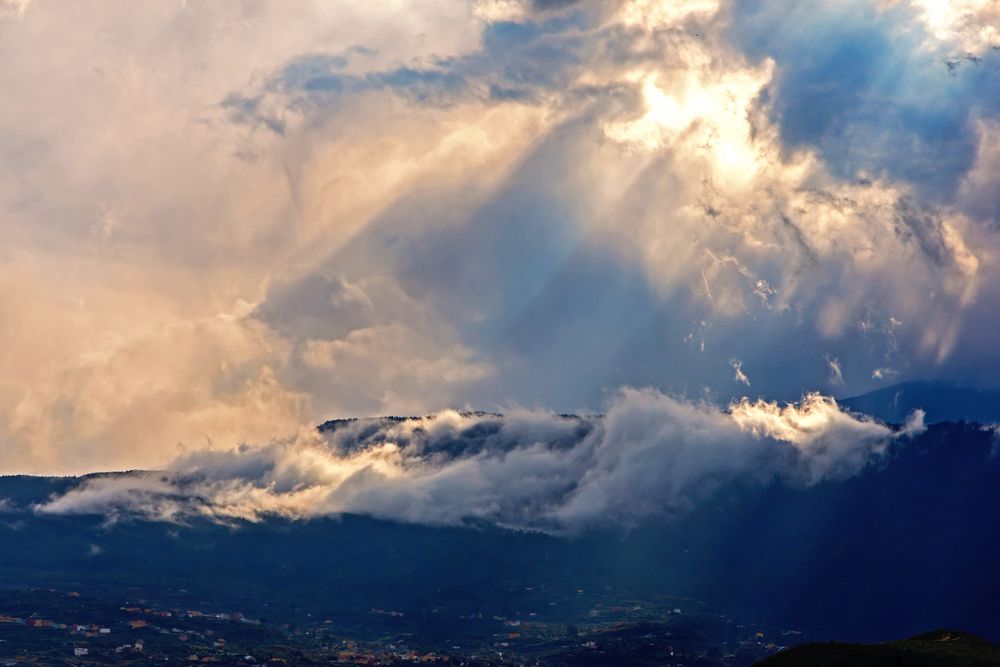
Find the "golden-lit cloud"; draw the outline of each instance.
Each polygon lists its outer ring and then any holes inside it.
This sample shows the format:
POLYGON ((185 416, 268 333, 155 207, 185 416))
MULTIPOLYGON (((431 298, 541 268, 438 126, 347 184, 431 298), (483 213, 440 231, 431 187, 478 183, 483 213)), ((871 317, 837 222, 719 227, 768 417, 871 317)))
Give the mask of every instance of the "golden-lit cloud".
MULTIPOLYGON (((398 195, 409 190, 478 176, 472 187, 486 191, 510 161, 510 141, 522 142, 545 125, 533 110, 468 108, 456 113, 433 112, 401 118, 390 99, 364 99, 320 127, 291 113, 287 137, 230 124, 220 103, 229 91, 243 87, 262 71, 304 51, 357 41, 379 44, 378 53, 365 53, 363 67, 377 68, 430 56, 448 56, 477 47, 481 23, 461 8, 439 3, 409 6, 405 16, 386 4, 363 11, 353 4, 306 3, 291 11, 262 6, 252 11, 176 5, 157 17, 124 2, 91 14, 80 8, 40 2, 23 21, 7 26, 1 49, 10 59, 42 38, 69 31, 77 37, 5 71, 2 84, 19 100, 0 112, 0 129, 16 153, 47 146, 31 158, 3 163, 0 285, 5 286, 2 302, 0 415, 6 446, 0 456, 4 471, 60 472, 161 465, 181 447, 228 446, 245 441, 266 441, 339 410, 336 395, 317 402, 279 377, 293 352, 286 341, 250 315, 271 281, 335 250, 398 195), (71 115, 56 99, 76 99, 71 115), (441 31, 432 40, 413 31, 441 31)), ((398 384, 389 367, 375 377, 361 372, 382 348, 403 355, 417 350, 404 344, 405 323, 386 326, 389 339, 356 333, 350 340, 328 342, 341 366, 331 372, 352 376, 354 384, 335 387, 347 400, 339 408, 378 411, 390 397, 407 399, 406 407, 424 411, 456 397, 428 390, 440 369, 456 383, 485 374, 482 361, 465 370, 449 356, 461 347, 433 349, 428 335, 446 335, 447 326, 411 334, 425 352, 399 372, 411 389, 398 384), (352 399, 357 393, 374 397, 366 403, 352 399)))
POLYGON ((625 0, 619 10, 618 18, 625 26, 640 26, 645 29, 650 30, 660 29, 677 25, 689 18, 701 18, 715 14, 720 8, 720 0, 679 0, 675 2, 669 2, 662 0, 625 0))

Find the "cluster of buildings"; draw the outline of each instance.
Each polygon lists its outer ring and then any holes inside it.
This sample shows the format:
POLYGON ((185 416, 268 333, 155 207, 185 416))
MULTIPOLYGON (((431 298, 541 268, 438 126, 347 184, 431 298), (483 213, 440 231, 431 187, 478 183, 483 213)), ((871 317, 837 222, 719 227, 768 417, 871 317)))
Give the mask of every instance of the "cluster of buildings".
POLYGON ((17 617, 4 614, 0 614, 0 623, 17 625, 40 628, 47 628, 59 630, 68 630, 73 633, 94 637, 111 633, 111 629, 97 624, 70 624, 62 623, 43 618, 33 617, 17 617))
MULTIPOLYGON (((62 623, 33 614, 26 617, 0 613, 0 623, 29 627, 68 631, 71 635, 83 638, 98 638, 111 636, 113 627, 122 625, 133 631, 144 630, 177 636, 178 640, 184 642, 194 639, 207 640, 216 650, 225 648, 226 640, 222 638, 206 637, 213 634, 212 630, 199 631, 163 627, 163 620, 200 619, 212 621, 233 621, 256 625, 260 624, 259 620, 248 618, 241 612, 205 612, 198 610, 162 609, 135 606, 119 607, 126 614, 140 616, 127 621, 106 625, 95 623, 62 623)), ((139 638, 114 648, 114 654, 141 653, 145 648, 145 639, 139 638)), ((72 655, 77 658, 89 657, 96 647, 77 642, 72 648, 72 655)), ((79 597, 78 593, 73 592, 68 597, 79 597)), ((111 651, 110 647, 101 650, 111 651)), ((197 658, 199 662, 205 659, 197 658)))
POLYGON ((337 655, 337 662, 341 664, 362 665, 380 665, 396 663, 423 664, 444 664, 450 662, 450 657, 445 655, 439 655, 433 652, 421 653, 414 651, 397 651, 393 652, 373 651, 339 651, 337 655))
POLYGON ((121 645, 115 649, 115 653, 119 654, 127 652, 132 652, 141 653, 144 649, 144 639, 137 639, 134 643, 121 645))
POLYGON ((260 624, 259 620, 246 617, 242 612, 206 612, 198 610, 188 610, 174 609, 166 610, 146 607, 131 606, 120 608, 124 612, 131 614, 139 614, 150 617, 169 618, 197 618, 224 621, 236 621, 256 625, 260 624))

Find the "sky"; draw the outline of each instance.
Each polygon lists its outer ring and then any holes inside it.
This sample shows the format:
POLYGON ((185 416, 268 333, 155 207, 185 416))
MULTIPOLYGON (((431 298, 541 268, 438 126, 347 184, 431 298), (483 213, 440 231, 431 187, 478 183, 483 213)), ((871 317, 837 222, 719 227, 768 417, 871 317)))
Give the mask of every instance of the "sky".
MULTIPOLYGON (((657 508, 686 498, 685 480, 774 466, 733 454, 729 447, 766 440, 810 454, 781 470, 810 482, 858 465, 904 432, 846 415, 824 397, 849 396, 911 378, 932 378, 996 388, 1000 164, 1000 4, 990 0, 792 0, 385 0, 175 2, 0 0, 0 453, 0 472, 62 474, 125 469, 227 470, 257 462, 250 489, 282 487, 279 471, 294 468, 325 512, 356 508, 405 517, 414 496, 432 500, 443 475, 478 481, 460 503, 437 504, 430 521, 469 501, 491 519, 520 526, 577 525, 613 513, 638 464, 607 443, 645 441, 615 436, 614 415, 645 415, 656 452, 666 441, 709 443, 695 466, 671 449, 652 458, 688 470, 669 491, 649 492, 657 508), (558 412, 594 415, 566 458, 535 450, 543 435, 500 438, 524 457, 473 459, 407 465, 410 436, 388 428, 376 448, 357 452, 301 443, 325 419, 373 415, 436 415, 436 425, 487 419, 450 412, 473 409, 521 415, 500 430, 540 421, 559 432, 558 412), (550 470, 555 485, 523 492, 537 511, 496 500, 490 481, 514 474, 496 462, 550 470), (409 486, 383 486, 342 487, 345 471, 374 470, 409 486), (337 478, 317 474, 298 458, 334 457, 337 478)), ((305 515, 300 494, 272 496, 231 511, 242 517, 281 502, 280 512, 305 515)))

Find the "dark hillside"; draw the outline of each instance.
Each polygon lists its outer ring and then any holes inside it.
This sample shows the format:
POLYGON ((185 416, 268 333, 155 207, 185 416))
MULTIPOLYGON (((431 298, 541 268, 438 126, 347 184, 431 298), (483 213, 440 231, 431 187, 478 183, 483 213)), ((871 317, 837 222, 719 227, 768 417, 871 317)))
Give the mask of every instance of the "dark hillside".
POLYGON ((794 647, 757 663, 759 667, 974 667, 986 667, 1000 664, 1000 648, 978 637, 967 633, 947 630, 938 630, 905 640, 878 644, 814 643, 794 647))

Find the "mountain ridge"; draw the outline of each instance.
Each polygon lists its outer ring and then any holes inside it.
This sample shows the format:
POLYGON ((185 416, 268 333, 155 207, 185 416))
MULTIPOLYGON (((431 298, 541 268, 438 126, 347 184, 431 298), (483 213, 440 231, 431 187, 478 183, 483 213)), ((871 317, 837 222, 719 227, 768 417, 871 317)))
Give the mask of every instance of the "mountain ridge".
POLYGON ((925 423, 956 422, 966 422, 987 425, 1000 422, 1000 391, 968 387, 945 381, 927 381, 915 380, 901 383, 862 394, 837 400, 839 404, 855 412, 874 417, 886 423, 903 423, 912 412, 918 409, 925 411, 925 423))

